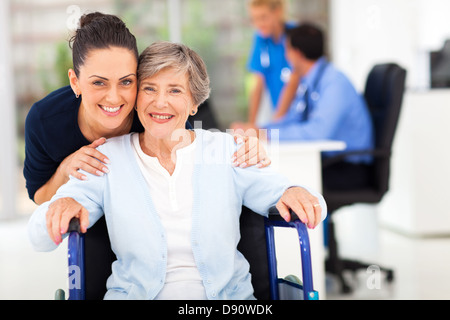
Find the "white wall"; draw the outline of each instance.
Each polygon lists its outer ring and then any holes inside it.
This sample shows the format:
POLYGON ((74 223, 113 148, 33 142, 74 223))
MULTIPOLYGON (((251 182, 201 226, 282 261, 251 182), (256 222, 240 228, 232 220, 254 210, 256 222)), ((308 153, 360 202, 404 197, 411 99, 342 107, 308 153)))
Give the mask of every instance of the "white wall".
POLYGON ((9 1, 0 1, 0 40, 0 72, 1 76, 0 83, 0 100, 2 104, 0 108, 1 112, 0 123, 0 148, 1 152, 0 159, 0 219, 9 219, 15 216, 16 210, 16 201, 15 203, 17 189, 16 176, 16 129, 15 106, 13 79, 13 73, 11 63, 11 41, 9 26, 9 1))
POLYGON ((330 0, 330 46, 333 62, 350 77, 358 88, 362 91, 367 73, 374 64, 390 61, 398 63, 408 70, 407 84, 409 88, 423 88, 428 86, 428 51, 442 48, 445 39, 450 38, 450 1, 446 0, 330 0))
POLYGON ((332 61, 352 79, 359 91, 363 91, 367 74, 375 63, 395 62, 407 69, 407 86, 393 147, 391 166, 390 190, 378 208, 378 216, 382 224, 405 234, 418 236, 450 235, 450 212, 447 207, 448 181, 450 177, 449 161, 450 156, 446 142, 450 136, 448 121, 450 114, 450 90, 429 90, 429 52, 441 49, 446 39, 450 39, 450 1, 446 0, 330 0, 330 30, 332 61))

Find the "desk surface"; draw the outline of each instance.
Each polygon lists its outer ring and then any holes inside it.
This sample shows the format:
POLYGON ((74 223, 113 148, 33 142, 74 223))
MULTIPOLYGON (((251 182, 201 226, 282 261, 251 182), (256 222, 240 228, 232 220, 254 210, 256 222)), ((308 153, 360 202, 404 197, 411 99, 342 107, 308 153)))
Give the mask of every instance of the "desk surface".
POLYGON ((296 151, 300 152, 321 151, 343 151, 346 147, 346 143, 342 141, 330 140, 319 140, 317 141, 281 141, 277 144, 272 144, 271 147, 273 149, 277 149, 281 152, 291 152, 296 151))

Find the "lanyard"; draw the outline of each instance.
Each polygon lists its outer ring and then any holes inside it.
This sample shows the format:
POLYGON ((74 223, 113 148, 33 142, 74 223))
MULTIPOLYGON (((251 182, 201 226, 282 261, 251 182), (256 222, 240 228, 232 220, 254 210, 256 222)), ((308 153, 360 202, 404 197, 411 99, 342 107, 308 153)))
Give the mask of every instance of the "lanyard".
MULTIPOLYGON (((269 39, 265 39, 267 40, 264 40, 265 44, 261 49, 260 54, 260 62, 262 67, 265 68, 269 68, 271 63, 269 51, 269 39)), ((286 23, 283 27, 283 38, 286 33, 287 27, 286 23)), ((281 41, 283 41, 284 37, 281 41)))
POLYGON ((304 95, 304 103, 305 103, 303 112, 301 115, 301 122, 307 121, 309 117, 310 112, 312 111, 312 107, 310 103, 310 99, 315 102, 319 100, 320 96, 319 92, 316 90, 320 81, 322 78, 325 71, 329 64, 329 63, 325 61, 325 62, 321 64, 318 71, 312 86, 308 87, 305 92, 304 95))
POLYGON ((260 54, 260 62, 262 67, 265 68, 269 68, 270 66, 270 60, 269 49, 269 45, 266 43, 264 47, 261 51, 260 54))

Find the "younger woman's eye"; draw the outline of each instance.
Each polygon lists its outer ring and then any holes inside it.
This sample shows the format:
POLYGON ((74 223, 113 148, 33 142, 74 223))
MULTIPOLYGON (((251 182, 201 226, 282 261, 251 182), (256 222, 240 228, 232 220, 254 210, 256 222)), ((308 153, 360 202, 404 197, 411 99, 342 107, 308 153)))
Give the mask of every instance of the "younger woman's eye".
POLYGON ((104 82, 100 81, 96 80, 98 81, 94 81, 93 84, 93 85, 98 86, 103 86, 104 84, 104 82))
POLYGON ((132 80, 128 79, 122 81, 122 85, 127 86, 132 84, 134 82, 132 80))

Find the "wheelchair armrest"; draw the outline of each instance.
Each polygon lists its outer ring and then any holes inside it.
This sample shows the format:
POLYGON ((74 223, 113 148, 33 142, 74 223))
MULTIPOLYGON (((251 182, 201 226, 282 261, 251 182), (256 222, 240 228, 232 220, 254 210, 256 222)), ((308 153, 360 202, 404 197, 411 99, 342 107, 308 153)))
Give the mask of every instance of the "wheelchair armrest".
MULTIPOLYGON (((268 217, 269 221, 285 221, 283 217, 280 214, 276 206, 274 206, 269 209, 269 213, 268 217)), ((290 211, 291 218, 290 221, 292 222, 300 219, 298 217, 291 209, 290 211)))

